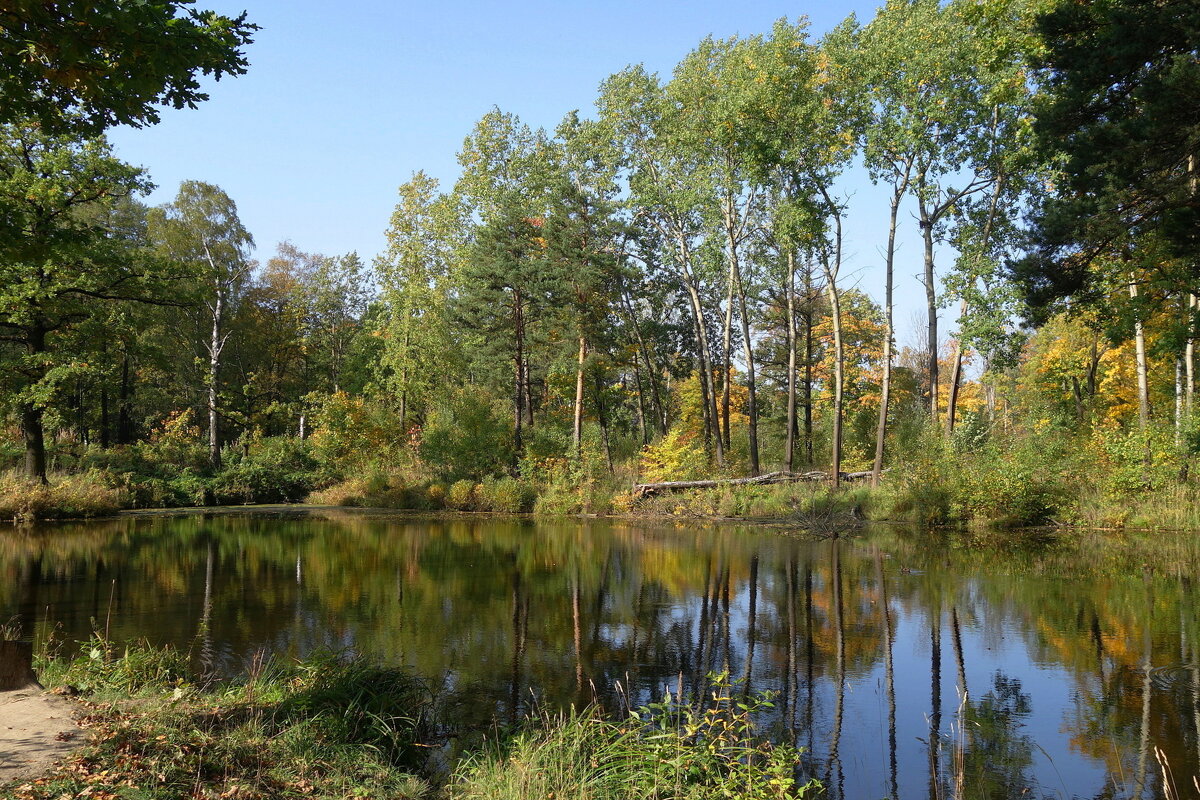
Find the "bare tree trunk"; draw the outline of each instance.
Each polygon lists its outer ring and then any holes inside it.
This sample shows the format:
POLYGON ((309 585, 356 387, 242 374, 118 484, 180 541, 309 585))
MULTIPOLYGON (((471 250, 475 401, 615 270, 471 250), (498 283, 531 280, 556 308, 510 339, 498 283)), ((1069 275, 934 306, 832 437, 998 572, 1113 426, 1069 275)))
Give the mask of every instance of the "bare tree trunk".
POLYGON ((515 453, 514 457, 518 457, 523 445, 522 433, 524 398, 524 373, 523 328, 521 298, 519 291, 514 291, 513 302, 515 327, 514 368, 514 441, 515 453))
POLYGON ((1185 375, 1185 408, 1186 416, 1190 421, 1194 408, 1195 368, 1195 317, 1197 306, 1197 298, 1195 294, 1188 294, 1188 315, 1187 326, 1188 336, 1186 341, 1184 361, 1185 375))
POLYGON ((635 388, 638 403, 637 407, 638 415, 639 438, 643 446, 649 443, 650 439, 649 428, 646 417, 647 411, 641 372, 637 357, 634 358, 633 365, 635 388))
POLYGON ((213 309, 211 338, 209 348, 209 364, 207 393, 208 397, 209 459, 213 470, 218 470, 221 464, 218 405, 218 382, 221 354, 223 347, 223 341, 221 328, 224 310, 224 288, 218 281, 213 309))
POLYGON ((116 443, 120 445, 131 444, 134 436, 131 410, 132 394, 132 385, 130 377, 130 359, 127 347, 123 345, 121 376, 118 400, 116 443))
POLYGON ((728 278, 728 287, 722 333, 722 343, 723 349, 721 417, 721 433, 725 450, 729 449, 731 445, 730 416, 732 367, 731 361, 733 304, 735 273, 735 265, 731 260, 728 278))
POLYGON ((885 255, 885 332, 879 418, 876 431, 876 444, 871 483, 873 487, 878 485, 882 474, 890 399, 893 355, 894 329, 894 309, 893 305, 895 245, 898 210, 904 190, 898 186, 894 192, 890 206, 889 228, 888 239, 885 255))
MULTIPOLYGON (((953 433, 962 372, 963 348, 961 329, 955 345, 952 376, 949 390, 946 431, 948 435, 953 433)), ((987 219, 982 230, 979 243, 981 250, 985 251, 989 244, 1005 183, 1002 175, 994 182, 987 219)), ((968 301, 964 296, 961 302, 959 320, 961 325, 968 309, 968 301)))
POLYGON ((829 275, 827 289, 832 315, 835 356, 834 385, 834 398, 831 477, 834 489, 840 486, 843 404, 844 366, 844 355, 842 337, 840 299, 836 284, 836 275, 829 275))
POLYGON ((576 391, 574 405, 574 414, 572 438, 573 449, 577 455, 581 452, 582 431, 584 400, 584 370, 587 351, 587 345, 585 337, 579 336, 579 343, 576 382, 576 391))
POLYGON ((691 303, 700 355, 701 379, 701 386, 705 401, 706 416, 709 422, 708 428, 715 447, 715 453, 718 468, 723 470, 725 463, 725 449, 720 433, 712 370, 712 362, 704 320, 702 304, 689 265, 686 243, 679 239, 678 244, 685 287, 691 303))
MULTIPOLYGON (((948 435, 953 433, 955 422, 957 405, 961 380, 963 357, 962 335, 956 339, 955 345, 951 378, 949 389, 946 425, 946 431, 948 435)), ((960 319, 967 313, 967 300, 963 299, 960 305, 960 319)))
POLYGON ((760 469, 758 439, 758 429, 755 366, 744 287, 740 268, 734 260, 740 320, 743 338, 743 348, 746 359, 749 421, 748 426, 750 469, 751 475, 759 475, 760 469))
POLYGON ((44 485, 48 483, 46 464, 43 417, 43 409, 30 402, 23 402, 20 409, 21 417, 21 425, 25 446, 24 472, 27 477, 44 485))
POLYGON ((825 188, 821 187, 820 191, 834 220, 834 247, 831 260, 830 254, 826 253, 824 257, 824 267, 833 326, 835 357, 834 384, 834 408, 832 448, 832 482, 835 489, 840 488, 844 373, 844 350, 842 333, 840 299, 837 287, 837 280, 842 262, 843 231, 840 209, 830 196, 825 188))
POLYGON ((1174 442, 1177 447, 1182 446, 1184 422, 1184 371, 1182 358, 1176 357, 1175 362, 1175 407, 1174 430, 1174 442))
POLYGON ((939 416, 939 373, 938 350, 938 328, 934 260, 933 221, 928 217, 923 206, 920 222, 924 246, 924 278, 928 320, 927 326, 928 348, 928 385, 931 419, 936 426, 939 416))
POLYGON ((627 312, 629 323, 633 330, 638 344, 638 350, 645 364, 651 388, 651 394, 656 414, 656 424, 661 434, 665 435, 668 428, 668 421, 664 405, 661 398, 657 370, 643 337, 630 299, 627 293, 622 291, 622 300, 627 312))
POLYGON ((785 448, 785 469, 791 472, 794 468, 794 461, 797 423, 796 412, 796 372, 797 350, 797 333, 795 313, 795 252, 789 249, 787 256, 787 276, 785 280, 785 287, 787 314, 787 343, 788 353, 787 386, 786 435, 785 448))
MULTIPOLYGON (((1138 390, 1139 424, 1141 431, 1145 432, 1148 426, 1150 417, 1146 347, 1144 329, 1140 315, 1135 311, 1135 343, 1138 390)), ((1132 277, 1129 283, 1130 298, 1135 300, 1139 297, 1136 281, 1132 277)))
POLYGON ((807 312, 805 316, 805 349, 804 406, 805 410, 804 429, 804 436, 806 464, 811 466, 814 462, 813 407, 813 319, 815 298, 812 285, 812 267, 811 262, 806 269, 806 298, 807 312))

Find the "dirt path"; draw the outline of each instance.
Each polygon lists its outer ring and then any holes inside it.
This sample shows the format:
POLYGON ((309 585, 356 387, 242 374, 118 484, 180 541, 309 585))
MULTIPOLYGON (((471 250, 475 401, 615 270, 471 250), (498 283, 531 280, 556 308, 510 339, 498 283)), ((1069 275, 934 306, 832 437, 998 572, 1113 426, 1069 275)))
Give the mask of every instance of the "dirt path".
POLYGON ((84 733, 71 718, 75 707, 69 699, 45 693, 36 684, 26 689, 0 693, 0 787, 30 780, 47 772, 54 764, 83 743, 84 733))

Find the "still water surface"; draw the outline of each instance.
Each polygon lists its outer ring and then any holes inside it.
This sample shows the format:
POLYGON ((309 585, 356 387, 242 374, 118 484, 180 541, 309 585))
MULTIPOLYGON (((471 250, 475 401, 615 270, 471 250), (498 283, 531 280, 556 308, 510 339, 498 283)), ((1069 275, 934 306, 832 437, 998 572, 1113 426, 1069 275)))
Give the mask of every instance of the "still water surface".
POLYGON ((829 798, 1053 797, 1107 798, 1164 797, 1160 752, 1172 769, 1178 797, 1200 797, 1192 777, 1200 773, 1200 600, 1192 577, 1200 574, 1200 539, 1190 535, 1139 539, 1095 535, 1000 549, 888 528, 823 541, 759 528, 631 523, 399 517, 348 512, 310 514, 150 517, 0 533, 0 622, 16 614, 39 639, 56 627, 71 641, 107 626, 113 638, 175 643, 227 674, 242 670, 257 651, 297 657, 324 647, 344 648, 411 668, 441 688, 462 727, 516 719, 535 703, 561 705, 599 700, 612 708, 661 698, 665 691, 703 692, 708 672, 724 670, 753 689, 779 693, 765 723, 773 734, 807 748, 805 770, 826 782, 829 798))

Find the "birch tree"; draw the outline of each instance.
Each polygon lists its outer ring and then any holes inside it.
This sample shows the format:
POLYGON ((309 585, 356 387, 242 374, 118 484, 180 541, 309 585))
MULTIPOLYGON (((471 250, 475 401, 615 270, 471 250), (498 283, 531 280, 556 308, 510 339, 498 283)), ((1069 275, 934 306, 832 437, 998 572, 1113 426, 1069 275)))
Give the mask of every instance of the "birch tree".
POLYGON ((234 201, 216 185, 190 180, 182 183, 174 202, 153 210, 149 217, 150 234, 164 256, 190 267, 197 277, 197 312, 208 333, 199 343, 207 364, 204 381, 208 422, 208 443, 210 464, 215 470, 221 466, 221 403, 220 399, 222 356, 232 330, 228 323, 252 270, 247 252, 253 247, 253 239, 240 221, 234 201))

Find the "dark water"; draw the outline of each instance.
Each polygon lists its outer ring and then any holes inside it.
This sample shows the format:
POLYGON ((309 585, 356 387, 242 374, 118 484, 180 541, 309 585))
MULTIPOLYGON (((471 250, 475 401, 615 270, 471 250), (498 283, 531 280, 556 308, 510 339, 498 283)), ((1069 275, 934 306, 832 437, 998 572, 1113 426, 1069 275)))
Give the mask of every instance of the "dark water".
POLYGON ((535 702, 562 704, 598 699, 612 706, 658 699, 666 689, 701 692, 708 672, 725 669, 754 689, 780 693, 766 721, 774 735, 808 747, 805 769, 826 782, 829 798, 1164 797, 1159 752, 1173 773, 1177 797, 1200 798, 1192 777, 1200 773, 1200 597, 1192 577, 1200 573, 1200 538, 1173 534, 1141 539, 1097 535, 1000 548, 889 529, 818 541, 753 528, 388 517, 333 512, 304 517, 233 516, 141 518, 0 534, 0 623, 15 614, 40 639, 59 622, 66 638, 84 638, 95 624, 114 638, 174 642, 227 672, 237 672, 257 650, 297 656, 330 645, 411 667, 442 688, 463 725, 516 718, 535 702))

